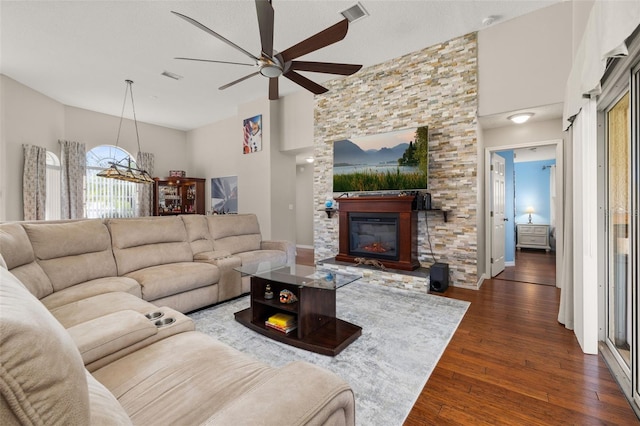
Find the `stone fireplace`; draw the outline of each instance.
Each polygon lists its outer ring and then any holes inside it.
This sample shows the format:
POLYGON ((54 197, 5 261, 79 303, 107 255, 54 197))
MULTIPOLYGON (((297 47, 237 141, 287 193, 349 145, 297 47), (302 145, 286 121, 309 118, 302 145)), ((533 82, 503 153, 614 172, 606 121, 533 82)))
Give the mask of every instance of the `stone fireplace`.
MULTIPOLYGON (((448 212, 448 221, 444 221, 441 214, 407 211, 403 215, 416 215, 417 252, 402 262, 408 266, 416 262, 427 268, 436 261, 450 264, 451 285, 473 287, 478 285, 478 257, 485 255, 478 250, 478 225, 485 217, 478 217, 478 168, 480 163, 477 130, 478 94, 477 88, 477 33, 470 34, 422 49, 371 67, 364 68, 354 75, 325 82, 328 92, 314 97, 314 206, 314 246, 316 262, 351 255, 339 247, 348 224, 341 215, 349 202, 345 195, 333 193, 333 143, 339 140, 425 125, 429 127, 429 176, 428 189, 431 194, 433 206, 448 212), (330 216, 324 211, 324 203, 329 198, 335 198, 338 203, 338 214, 330 216)), ((376 270, 375 277, 386 275, 376 270)), ((363 198, 350 195, 349 199, 363 198)))
POLYGON ((404 270, 414 270, 421 266, 417 258, 417 212, 412 208, 414 196, 382 196, 376 197, 366 196, 340 199, 339 206, 339 252, 334 260, 348 262, 356 262, 355 258, 375 259, 382 263, 385 267, 404 270))

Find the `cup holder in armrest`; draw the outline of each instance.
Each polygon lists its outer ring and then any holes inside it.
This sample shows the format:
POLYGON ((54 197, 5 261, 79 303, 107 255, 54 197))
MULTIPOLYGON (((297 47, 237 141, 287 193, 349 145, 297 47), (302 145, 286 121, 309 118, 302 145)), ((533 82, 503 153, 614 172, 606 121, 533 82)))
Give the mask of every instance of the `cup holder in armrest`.
POLYGON ((152 312, 145 314, 145 317, 150 320, 156 320, 164 316, 164 312, 158 311, 154 311, 156 312, 152 312))
POLYGON ((154 324, 158 327, 163 327, 174 323, 175 321, 176 323, 176 319, 171 317, 165 317, 167 318, 162 318, 155 321, 154 324))

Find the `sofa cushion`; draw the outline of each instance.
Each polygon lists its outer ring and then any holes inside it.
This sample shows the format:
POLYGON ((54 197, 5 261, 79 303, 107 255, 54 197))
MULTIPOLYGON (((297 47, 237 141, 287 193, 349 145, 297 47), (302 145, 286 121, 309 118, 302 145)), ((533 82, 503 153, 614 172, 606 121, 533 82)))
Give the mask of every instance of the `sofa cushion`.
POLYGON ((68 333, 33 295, 7 270, 0 268, 0 357, 0 396, 9 403, 2 406, 2 410, 11 409, 12 413, 0 412, 0 418, 17 417, 22 424, 90 424, 90 406, 85 369, 78 351, 68 333))
MULTIPOLYGON (((160 418, 164 424, 200 424, 216 412, 262 382, 276 375, 278 371, 200 332, 188 332, 174 335, 141 349, 93 372, 94 376, 113 393, 135 424, 153 424, 160 418)), ((260 395, 270 399, 271 395, 260 395)))
POLYGON ((123 426, 132 425, 131 420, 120 404, 110 392, 88 372, 86 372, 88 387, 91 419, 90 424, 104 426, 123 426))
POLYGON ((155 218, 133 219, 113 219, 108 221, 108 225, 111 232, 113 250, 118 270, 118 275, 125 275, 133 271, 153 266, 182 262, 190 262, 194 259, 191 248, 187 240, 187 235, 184 223, 180 217, 159 217, 155 218))
POLYGON ((262 262, 267 262, 278 263, 283 265, 287 264, 287 253, 279 250, 257 250, 253 251, 238 253, 234 256, 240 257, 242 261, 242 265, 245 266, 262 262))
POLYGON ((220 272, 217 266, 205 263, 195 262, 182 262, 178 263, 172 263, 149 267, 131 272, 125 276, 135 279, 140 285, 143 299, 149 301, 203 287, 212 285, 218 282, 220 276, 220 272))
POLYGON ((260 249, 260 244, 262 239, 258 221, 256 215, 252 214, 242 214, 238 215, 220 215, 206 216, 210 234, 212 238, 214 250, 225 250, 231 252, 232 254, 260 249))
POLYGON ((105 277, 92 280, 63 289, 41 299, 42 303, 50 310, 67 304, 103 293, 118 292, 122 292, 129 293, 139 298, 141 297, 141 287, 134 279, 126 277, 105 277))
POLYGON ((7 269, 13 273, 27 288, 33 294, 39 299, 53 293, 53 287, 50 280, 40 266, 36 262, 32 246, 28 236, 22 225, 17 223, 0 224, 0 247, 7 269))
POLYGON ((58 321, 66 328, 104 316, 117 311, 126 310, 132 310, 144 314, 152 312, 156 310, 156 306, 139 298, 129 293, 117 292, 111 292, 90 297, 51 309, 51 312, 58 321))
POLYGON ((191 246, 192 251, 194 255, 204 252, 209 252, 213 250, 213 246, 209 232, 206 218, 202 215, 182 215, 180 216, 184 223, 187 232, 188 240, 191 246))
POLYGON ((99 278, 118 275, 111 248, 111 239, 108 230, 102 221, 96 219, 62 223, 33 223, 23 224, 31 242, 36 259, 51 281, 54 290, 58 291, 76 284, 99 278))
POLYGON ((158 329, 144 314, 131 310, 122 310, 76 325, 67 329, 79 350, 85 365, 89 364, 123 349, 134 345, 158 333, 158 329))

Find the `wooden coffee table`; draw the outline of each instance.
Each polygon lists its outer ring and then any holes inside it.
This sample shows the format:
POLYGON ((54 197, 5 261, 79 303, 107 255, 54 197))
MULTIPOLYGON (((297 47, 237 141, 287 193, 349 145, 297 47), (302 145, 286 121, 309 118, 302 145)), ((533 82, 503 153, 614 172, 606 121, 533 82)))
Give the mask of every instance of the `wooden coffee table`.
POLYGON ((244 275, 251 275, 251 307, 235 313, 235 319, 247 327, 263 335, 286 344, 320 354, 334 356, 359 337, 363 331, 361 327, 336 318, 336 289, 360 278, 359 276, 321 270, 299 265, 291 267, 266 262, 256 265, 234 268, 244 275), (277 313, 286 313, 294 316, 297 322, 297 329, 286 333, 267 327, 265 323, 268 318, 277 313), (279 295, 281 290, 289 290, 298 298, 297 302, 289 304, 280 302, 279 295), (265 300, 265 290, 268 284, 271 288, 274 298, 265 300))

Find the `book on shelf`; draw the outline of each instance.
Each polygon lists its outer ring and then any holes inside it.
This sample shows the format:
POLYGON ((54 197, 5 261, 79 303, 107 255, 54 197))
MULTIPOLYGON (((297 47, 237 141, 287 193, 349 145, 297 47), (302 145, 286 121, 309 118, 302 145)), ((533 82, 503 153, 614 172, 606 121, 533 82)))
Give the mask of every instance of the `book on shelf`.
POLYGON ((267 321, 268 322, 273 325, 276 325, 282 327, 286 327, 291 325, 295 323, 295 316, 293 315, 282 313, 278 313, 269 317, 267 321))
POLYGON ((296 329, 298 324, 294 323, 293 324, 286 326, 280 326, 272 323, 268 320, 266 321, 265 322, 265 327, 270 328, 286 334, 287 334, 296 329))

